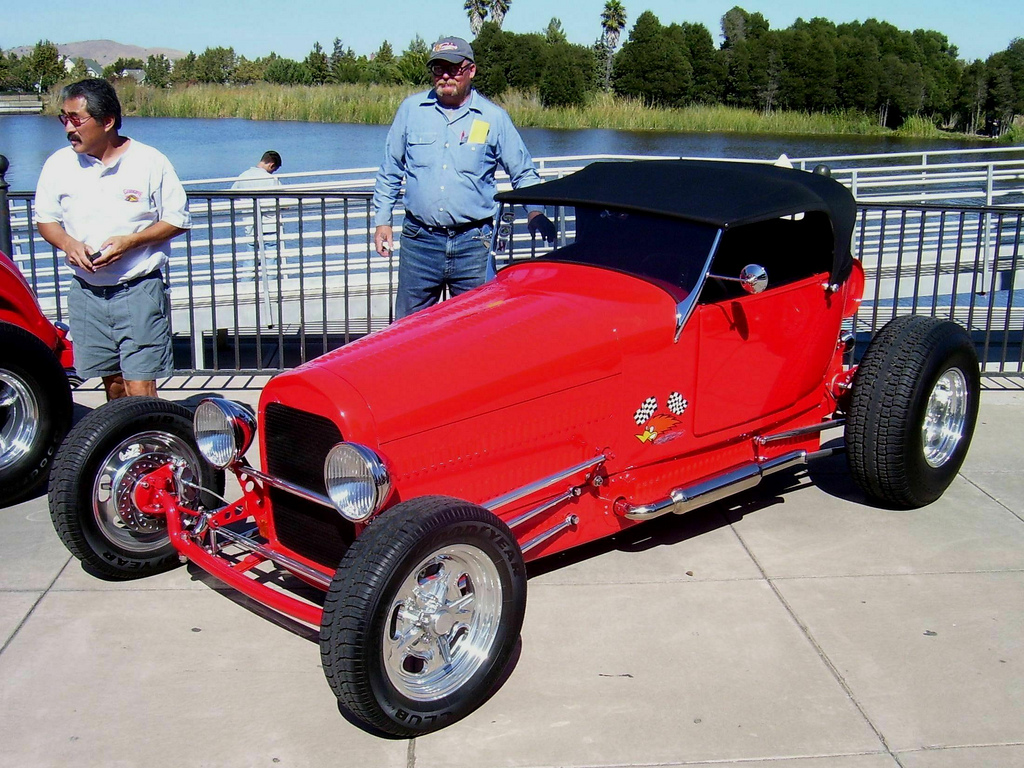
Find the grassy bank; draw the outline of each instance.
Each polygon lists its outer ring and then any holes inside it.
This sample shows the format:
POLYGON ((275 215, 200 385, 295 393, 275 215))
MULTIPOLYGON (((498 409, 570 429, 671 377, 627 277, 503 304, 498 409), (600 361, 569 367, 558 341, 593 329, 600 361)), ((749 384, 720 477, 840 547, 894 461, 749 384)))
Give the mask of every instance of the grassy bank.
MULTIPOLYGON (((858 112, 808 113, 777 111, 767 115, 756 111, 723 106, 694 106, 678 109, 656 108, 605 93, 596 94, 585 107, 545 109, 534 95, 512 92, 499 99, 517 126, 559 129, 581 129, 596 128, 637 131, 706 132, 732 132, 748 134, 837 135, 892 135, 910 138, 943 138, 974 139, 978 137, 941 131, 925 118, 911 118, 897 132, 879 126, 870 116, 858 112)), ((244 87, 209 85, 198 85, 185 88, 155 89, 124 82, 117 87, 126 114, 151 117, 228 118, 374 124, 390 124, 401 100, 417 89, 412 87, 372 85, 284 86, 262 83, 244 87)), ((1016 142, 1024 139, 1016 129, 1004 141, 1016 142)), ((55 113, 59 106, 54 95, 49 106, 55 113)))

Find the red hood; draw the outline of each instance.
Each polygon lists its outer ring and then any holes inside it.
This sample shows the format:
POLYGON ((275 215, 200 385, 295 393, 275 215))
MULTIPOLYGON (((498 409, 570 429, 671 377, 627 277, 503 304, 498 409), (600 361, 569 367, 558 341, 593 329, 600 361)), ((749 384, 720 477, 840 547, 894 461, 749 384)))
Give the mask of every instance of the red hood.
MULTIPOLYGON (((355 389, 366 406, 311 395, 309 407, 314 400, 337 403, 332 418, 367 409, 377 434, 362 435, 354 423, 341 425, 346 438, 379 445, 429 429, 461 421, 544 395, 548 395, 621 373, 622 345, 630 343, 631 329, 649 329, 655 325, 643 317, 653 314, 671 328, 676 304, 664 291, 633 277, 616 272, 562 263, 531 262, 502 271, 496 280, 475 291, 416 314, 272 380, 266 389, 275 400, 277 386, 302 387, 300 381, 324 394, 334 376, 344 382, 336 396, 355 389)), ((304 407, 288 393, 289 404, 304 407)), ((360 417, 362 429, 370 425, 360 417)))

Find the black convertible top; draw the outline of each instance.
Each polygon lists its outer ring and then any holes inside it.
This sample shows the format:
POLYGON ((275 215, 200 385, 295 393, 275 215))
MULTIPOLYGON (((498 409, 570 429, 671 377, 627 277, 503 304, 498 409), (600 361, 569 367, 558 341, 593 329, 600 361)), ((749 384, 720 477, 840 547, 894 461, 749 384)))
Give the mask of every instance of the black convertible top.
POLYGON ((570 175, 540 184, 500 193, 495 198, 504 203, 562 205, 595 205, 694 221, 726 230, 736 227, 798 213, 818 211, 825 213, 831 219, 834 238, 832 282, 843 282, 852 269, 851 239, 856 218, 856 204, 852 195, 842 184, 825 176, 804 171, 754 163, 687 160, 652 160, 648 161, 596 162, 570 175))

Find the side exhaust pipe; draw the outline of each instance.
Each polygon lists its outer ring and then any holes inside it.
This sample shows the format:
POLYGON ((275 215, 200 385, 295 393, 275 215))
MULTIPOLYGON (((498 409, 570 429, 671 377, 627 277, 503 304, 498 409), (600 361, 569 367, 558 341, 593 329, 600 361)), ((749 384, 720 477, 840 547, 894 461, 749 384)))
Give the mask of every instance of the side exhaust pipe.
POLYGON ((615 512, 631 520, 650 520, 667 513, 684 514, 756 486, 767 476, 792 467, 807 464, 809 460, 830 451, 816 452, 812 454, 802 450, 792 452, 762 463, 754 463, 721 473, 697 483, 672 490, 667 498, 647 505, 631 505, 622 500, 616 503, 615 512))

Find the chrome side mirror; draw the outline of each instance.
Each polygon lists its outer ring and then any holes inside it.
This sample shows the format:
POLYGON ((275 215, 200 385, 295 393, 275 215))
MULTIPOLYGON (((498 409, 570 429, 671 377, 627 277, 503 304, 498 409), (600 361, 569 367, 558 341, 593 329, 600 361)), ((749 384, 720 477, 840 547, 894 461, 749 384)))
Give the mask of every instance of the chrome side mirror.
POLYGON ((766 271, 762 266, 755 264, 749 264, 740 271, 739 277, 730 277, 708 273, 708 277, 731 282, 738 282, 748 294, 758 294, 764 291, 768 286, 769 279, 766 271))

